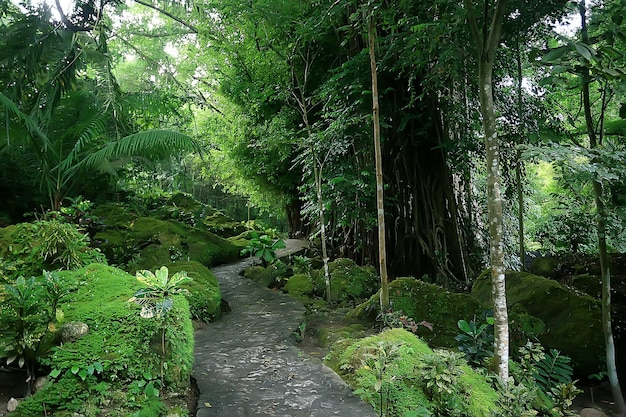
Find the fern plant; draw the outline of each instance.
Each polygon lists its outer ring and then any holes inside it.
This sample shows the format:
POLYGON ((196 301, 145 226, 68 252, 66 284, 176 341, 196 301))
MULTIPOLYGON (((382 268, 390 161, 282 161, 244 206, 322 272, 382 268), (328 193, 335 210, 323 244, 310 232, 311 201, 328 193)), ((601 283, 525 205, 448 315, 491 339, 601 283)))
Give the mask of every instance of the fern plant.
POLYGON ((538 386, 546 393, 550 393, 553 388, 560 384, 568 384, 572 381, 573 369, 570 364, 571 359, 555 349, 551 349, 543 358, 536 363, 534 376, 538 386))

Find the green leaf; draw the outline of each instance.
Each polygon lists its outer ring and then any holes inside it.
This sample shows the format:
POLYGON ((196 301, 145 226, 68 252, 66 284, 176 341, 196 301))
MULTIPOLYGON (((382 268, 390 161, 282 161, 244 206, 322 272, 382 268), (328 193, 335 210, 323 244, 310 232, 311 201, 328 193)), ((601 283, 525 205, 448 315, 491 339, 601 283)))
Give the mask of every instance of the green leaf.
POLYGON ((95 370, 99 373, 102 373, 103 371, 103 366, 101 362, 95 362, 94 365, 95 370))
POLYGON ((49 376, 52 378, 56 378, 60 375, 61 371, 62 370, 56 369, 54 369, 50 372, 49 376))
POLYGON ((464 320, 459 320, 457 324, 460 329, 464 332, 467 333, 471 333, 471 330, 468 322, 464 320))
POLYGON ((377 393, 378 392, 381 390, 382 386, 382 380, 376 380, 376 381, 374 385, 374 389, 377 393))
POLYGON ((70 370, 71 370, 71 373, 75 375, 79 372, 80 369, 78 365, 73 365, 70 370))
POLYGON ((552 50, 543 57, 542 60, 544 62, 553 62, 559 59, 567 52, 568 48, 567 46, 562 46, 552 50))
POLYGON ((592 48, 587 45, 583 43, 578 42, 574 44, 576 51, 587 60, 591 61, 592 56, 596 55, 595 51, 592 48))

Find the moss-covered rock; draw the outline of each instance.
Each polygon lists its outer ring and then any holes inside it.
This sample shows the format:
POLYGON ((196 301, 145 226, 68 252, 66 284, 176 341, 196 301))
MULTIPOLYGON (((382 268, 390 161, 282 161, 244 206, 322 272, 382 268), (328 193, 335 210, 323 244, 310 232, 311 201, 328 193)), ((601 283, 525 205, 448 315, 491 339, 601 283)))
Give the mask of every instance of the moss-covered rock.
POLYGON ((312 279, 309 274, 296 274, 291 277, 288 280, 283 289, 289 293, 289 294, 300 297, 300 296, 312 294, 314 289, 312 279))
MULTIPOLYGON (((391 307, 396 311, 400 311, 417 322, 424 320, 432 324, 433 330, 420 326, 417 331, 418 336, 435 346, 455 348, 457 344, 454 338, 460 332, 457 324, 460 319, 470 320, 475 316, 480 314, 482 310, 478 301, 469 294, 450 292, 437 285, 431 284, 409 277, 405 277, 396 279, 389 284, 389 292, 391 307)), ((364 317, 368 315, 372 318, 379 314, 379 294, 377 293, 366 302, 360 305, 352 314, 356 316, 364 317)))
POLYGON ((601 299, 602 281, 600 276, 587 274, 581 274, 583 275, 574 276, 570 278, 569 283, 571 286, 597 299, 601 299))
POLYGON ((185 271, 192 281, 181 286, 189 292, 184 294, 189 303, 191 314, 193 319, 207 322, 219 317, 221 312, 221 296, 219 286, 217 279, 210 270, 198 262, 192 261, 180 261, 182 262, 168 263, 164 265, 169 268, 170 274, 174 274, 180 271, 185 271))
POLYGON ((254 266, 247 268, 244 272, 244 277, 245 277, 259 284, 260 286, 270 288, 276 286, 277 281, 283 277, 283 273, 282 269, 278 268, 276 264, 272 264, 265 268, 261 266, 254 266))
POLYGON ((101 248, 112 263, 128 265, 127 269, 131 272, 142 269, 152 269, 167 262, 185 260, 192 260, 208 266, 235 261, 239 256, 239 249, 227 240, 211 233, 197 229, 175 221, 169 221, 146 217, 139 217, 125 230, 120 229, 114 230, 110 229, 96 234, 95 239, 101 243, 101 248))
POLYGON ((246 232, 246 228, 242 223, 237 221, 217 210, 214 210, 205 216, 202 221, 203 226, 209 231, 220 236, 227 238, 241 235, 242 233, 246 232))
POLYGON ((546 277, 554 278, 559 274, 562 267, 562 262, 560 258, 555 256, 545 256, 541 257, 537 257, 532 260, 531 271, 533 274, 546 277))
MULTIPOLYGON (((161 322, 157 320, 140 318, 141 307, 128 301, 143 285, 134 277, 121 270, 100 264, 92 264, 77 270, 60 272, 61 278, 70 291, 60 300, 59 307, 64 313, 65 321, 79 321, 89 325, 89 332, 73 342, 65 343, 52 351, 42 362, 53 371, 51 379, 43 388, 21 402, 13 417, 36 417, 65 410, 83 414, 87 413, 86 407, 99 407, 106 402, 108 408, 100 411, 115 410, 122 415, 131 415, 145 406, 149 398, 140 395, 130 403, 125 393, 142 393, 140 382, 145 384, 159 379, 163 368, 165 385, 163 391, 180 393, 188 388, 192 371, 194 342, 192 325, 189 314, 189 305, 185 297, 178 295, 172 297, 173 303, 165 320, 166 338, 165 360, 168 367, 161 368, 161 322), (100 401, 91 401, 96 396, 100 401)), ((92 408, 89 412, 99 414, 92 408)))
MULTIPOLYGON (((401 329, 391 329, 377 335, 357 340, 346 339, 335 344, 325 361, 351 385, 362 398, 370 402, 377 410, 381 409, 381 392, 383 393, 382 408, 388 411, 388 415, 403 416, 410 411, 414 411, 422 407, 434 412, 439 400, 433 394, 433 388, 427 386, 428 382, 427 375, 420 370, 423 362, 437 360, 432 358, 435 354, 426 343, 413 334, 401 329), (380 376, 381 365, 384 365, 382 382, 380 376), (380 389, 375 389, 380 383, 380 389)), ((455 382, 444 387, 452 392, 447 397, 457 396, 456 405, 460 414, 473 417, 487 417, 497 413, 497 395, 484 376, 474 372, 462 359, 454 370, 458 375, 455 382)), ((442 380, 440 384, 448 384, 442 380)))
POLYGON ((366 336, 367 331, 364 325, 357 323, 345 324, 337 326, 329 326, 320 328, 318 334, 320 346, 323 348, 329 348, 339 341, 346 339, 359 339, 366 336))
POLYGON ((130 229, 137 218, 139 217, 138 214, 127 205, 119 202, 110 202, 112 203, 107 203, 97 206, 92 210, 92 214, 98 217, 103 226, 108 229, 130 229))
MULTIPOLYGON (((339 258, 329 263, 329 268, 331 284, 331 298, 333 302, 344 303, 360 303, 366 300, 377 291, 379 284, 379 280, 373 267, 362 267, 355 264, 352 260, 344 258, 339 258)), ((324 274, 323 270, 313 270, 312 275, 316 293, 321 296, 324 296, 326 291, 324 274)))
MULTIPOLYGON (((563 286, 552 280, 527 273, 509 272, 506 276, 506 287, 508 308, 519 310, 539 319, 545 323, 545 331, 538 338, 547 349, 555 349, 572 358, 572 362, 578 375, 585 376, 595 373, 602 369, 603 341, 601 322, 601 304, 589 295, 579 293, 563 286)), ((474 283, 472 293, 484 307, 491 307, 491 283, 489 274, 483 274, 474 283)))

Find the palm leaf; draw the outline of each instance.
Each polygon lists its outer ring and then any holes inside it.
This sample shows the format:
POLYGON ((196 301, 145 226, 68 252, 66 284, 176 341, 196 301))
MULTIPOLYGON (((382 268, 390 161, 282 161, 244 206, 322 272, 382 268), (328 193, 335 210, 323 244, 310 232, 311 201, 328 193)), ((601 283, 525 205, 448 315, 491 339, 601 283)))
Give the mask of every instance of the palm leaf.
MULTIPOLYGON (((31 137, 39 137, 43 142, 43 148, 51 148, 51 142, 45 133, 40 128, 36 121, 31 117, 20 110, 17 104, 15 103, 9 98, 0 92, 0 104, 17 117, 27 129, 31 137)), ((38 145, 33 148, 38 149, 38 145)), ((9 137, 7 137, 7 141, 9 141, 9 137)))
POLYGON ((74 143, 70 151, 67 156, 63 158, 58 167, 63 172, 71 170, 79 159, 83 150, 89 150, 89 146, 93 143, 94 139, 106 132, 106 114, 101 111, 86 115, 86 120, 83 120, 67 131, 65 136, 76 138, 74 143))
POLYGON ((115 159, 132 156, 142 157, 153 160, 162 159, 177 152, 184 151, 195 151, 200 152, 200 148, 196 141, 190 137, 181 133, 167 130, 152 130, 141 132, 127 136, 117 141, 108 144, 99 150, 93 153, 77 164, 76 168, 92 168, 115 159))

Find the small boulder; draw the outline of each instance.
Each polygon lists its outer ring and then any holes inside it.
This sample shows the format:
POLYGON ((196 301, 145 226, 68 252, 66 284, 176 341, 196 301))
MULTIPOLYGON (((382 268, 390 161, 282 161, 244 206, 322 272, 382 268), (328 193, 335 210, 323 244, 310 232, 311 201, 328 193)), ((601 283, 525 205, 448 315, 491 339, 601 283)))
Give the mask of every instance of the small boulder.
POLYGON ((88 325, 82 322, 78 321, 70 322, 64 324, 61 330, 60 337, 61 335, 61 341, 65 343, 72 342, 78 339, 84 335, 89 331, 88 325))
POLYGON ((17 406, 19 405, 19 401, 17 399, 13 398, 12 398, 8 401, 7 406, 7 410, 8 412, 12 412, 16 410, 17 406))
POLYGON ((580 417, 609 417, 605 413, 600 410, 593 408, 583 408, 579 413, 580 417))
POLYGON ((34 385, 34 392, 41 390, 46 383, 47 381, 47 377, 44 376, 36 378, 34 385))

